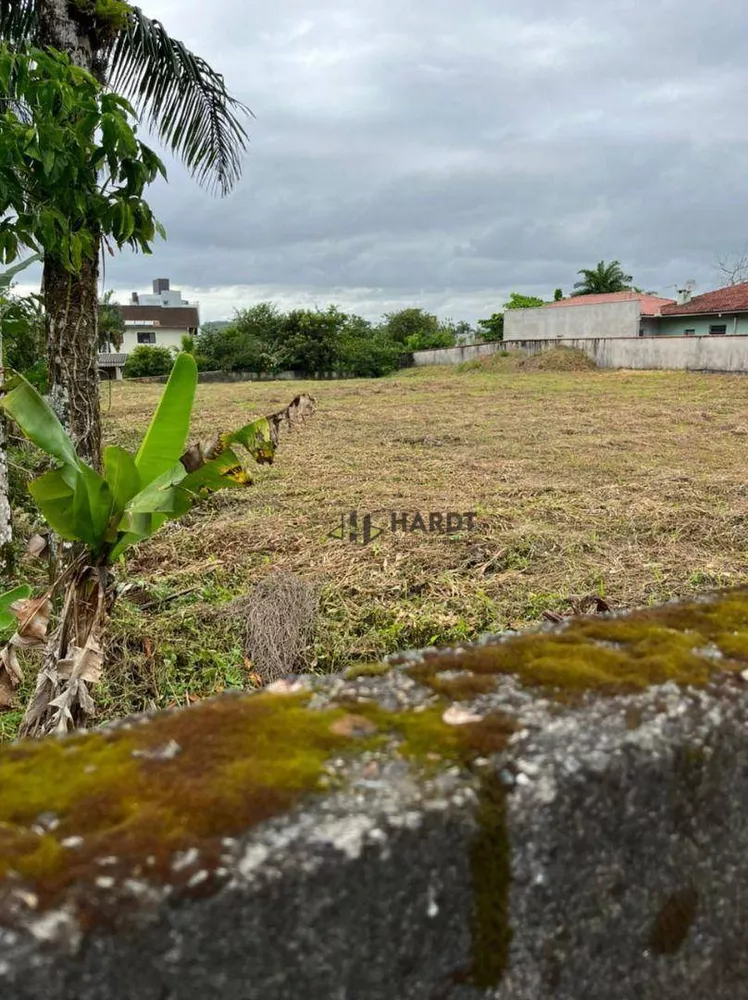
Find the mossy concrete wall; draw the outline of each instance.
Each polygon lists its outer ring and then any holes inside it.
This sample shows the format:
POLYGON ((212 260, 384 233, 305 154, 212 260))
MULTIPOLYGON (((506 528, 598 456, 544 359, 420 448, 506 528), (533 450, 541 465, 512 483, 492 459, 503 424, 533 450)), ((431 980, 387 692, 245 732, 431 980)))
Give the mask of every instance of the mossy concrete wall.
POLYGON ((9 747, 0 752, 0 997, 15 1000, 499 1000, 740 1000, 748 995, 748 592, 734 591, 687 605, 672 605, 627 616, 582 619, 535 634, 496 637, 464 650, 411 652, 343 676, 282 682, 261 695, 224 697, 181 712, 137 719, 84 737, 9 747))

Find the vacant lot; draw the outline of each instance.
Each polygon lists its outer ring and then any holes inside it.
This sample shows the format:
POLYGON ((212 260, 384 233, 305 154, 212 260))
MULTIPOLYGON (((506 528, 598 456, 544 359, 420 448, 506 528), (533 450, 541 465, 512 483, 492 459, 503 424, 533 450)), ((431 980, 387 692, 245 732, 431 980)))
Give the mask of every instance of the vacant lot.
MULTIPOLYGON (((130 557, 129 572, 139 587, 119 605, 111 642, 113 674, 104 694, 106 714, 183 701, 247 682, 253 670, 242 651, 240 623, 221 615, 220 607, 280 567, 323 586, 312 667, 329 671, 400 648, 475 639, 483 632, 530 625, 546 610, 567 611, 573 601, 596 593, 618 608, 646 604, 748 579, 747 381, 740 377, 648 372, 457 372, 451 369, 421 369, 383 380, 200 386, 193 430, 201 439, 283 406, 297 391, 311 391, 318 399, 318 414, 300 431, 284 436, 275 466, 257 469, 254 488, 219 495, 184 522, 171 525, 130 557), (477 530, 454 535, 384 534, 365 547, 327 538, 344 512, 477 512, 477 530)), ((103 391, 108 439, 135 446, 161 391, 159 386, 117 385, 103 391)))

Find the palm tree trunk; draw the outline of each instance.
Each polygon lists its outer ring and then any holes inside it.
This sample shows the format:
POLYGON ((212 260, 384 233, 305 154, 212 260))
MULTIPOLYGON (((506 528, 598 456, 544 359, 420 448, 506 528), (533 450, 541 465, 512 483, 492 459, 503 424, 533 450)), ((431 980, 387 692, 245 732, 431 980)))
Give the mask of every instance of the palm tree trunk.
POLYGON ((46 316, 47 350, 51 404, 66 427, 80 455, 95 468, 100 468, 101 452, 101 436, 98 361, 98 256, 99 244, 97 240, 93 258, 84 260, 79 274, 70 274, 55 257, 45 256, 43 285, 46 316))
MULTIPOLYGON (((96 468, 100 467, 101 442, 98 365, 98 260, 101 244, 97 241, 90 260, 84 260, 80 274, 69 274, 53 256, 46 255, 44 265, 44 296, 46 313, 47 351, 51 403, 67 428, 81 456, 96 468)), ((86 31, 79 6, 77 19, 70 15, 75 6, 67 0, 37 0, 40 43, 66 53, 72 61, 102 79, 103 69, 95 48, 93 22, 86 31)))

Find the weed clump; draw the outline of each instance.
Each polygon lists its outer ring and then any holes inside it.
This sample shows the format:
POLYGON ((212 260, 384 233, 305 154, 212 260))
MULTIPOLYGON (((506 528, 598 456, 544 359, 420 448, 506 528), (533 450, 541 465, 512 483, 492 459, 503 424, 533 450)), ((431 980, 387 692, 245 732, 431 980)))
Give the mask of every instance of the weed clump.
POLYGON ((239 598, 229 605, 226 612, 242 621, 245 655, 251 663, 251 668, 265 684, 302 670, 307 666, 309 650, 312 642, 320 595, 319 587, 291 573, 282 571, 273 573, 261 580, 247 596, 239 598))

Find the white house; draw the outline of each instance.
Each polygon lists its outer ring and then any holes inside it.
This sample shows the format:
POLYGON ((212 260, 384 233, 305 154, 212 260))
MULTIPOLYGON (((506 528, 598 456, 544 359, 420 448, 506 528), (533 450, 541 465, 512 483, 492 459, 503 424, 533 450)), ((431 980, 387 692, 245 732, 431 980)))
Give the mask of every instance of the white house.
POLYGON ((126 324, 122 346, 117 354, 110 350, 99 355, 99 367, 102 375, 106 377, 122 378, 122 370, 128 354, 138 346, 145 345, 179 348, 184 335, 196 335, 200 324, 199 303, 185 300, 180 291, 170 289, 170 279, 156 279, 153 283, 153 294, 145 294, 133 292, 129 303, 120 307, 126 324))

